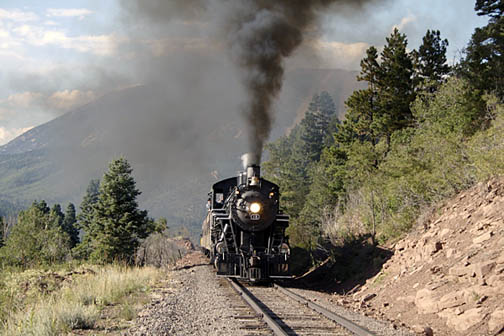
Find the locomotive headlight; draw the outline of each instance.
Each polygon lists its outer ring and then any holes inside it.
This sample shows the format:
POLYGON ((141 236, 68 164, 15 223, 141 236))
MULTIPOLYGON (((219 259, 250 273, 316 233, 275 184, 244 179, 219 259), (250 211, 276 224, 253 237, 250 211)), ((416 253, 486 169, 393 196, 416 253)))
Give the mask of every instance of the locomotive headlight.
POLYGON ((255 202, 251 204, 249 208, 252 213, 256 214, 260 212, 262 207, 260 203, 255 202))

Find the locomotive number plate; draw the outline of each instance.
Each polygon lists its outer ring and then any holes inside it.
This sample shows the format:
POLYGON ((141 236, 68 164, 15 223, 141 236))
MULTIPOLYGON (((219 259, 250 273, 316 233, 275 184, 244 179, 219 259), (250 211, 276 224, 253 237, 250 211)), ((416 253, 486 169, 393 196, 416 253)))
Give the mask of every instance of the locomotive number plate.
POLYGON ((258 214, 251 214, 250 217, 251 220, 258 220, 260 219, 260 215, 258 214))

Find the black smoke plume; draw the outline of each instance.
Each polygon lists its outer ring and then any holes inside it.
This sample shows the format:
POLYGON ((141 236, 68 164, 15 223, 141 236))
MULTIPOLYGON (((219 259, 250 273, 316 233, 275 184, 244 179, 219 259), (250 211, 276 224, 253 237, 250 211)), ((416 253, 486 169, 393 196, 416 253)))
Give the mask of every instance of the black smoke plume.
POLYGON ((143 13, 149 18, 158 22, 169 21, 175 18, 194 22, 199 20, 210 27, 218 26, 217 35, 227 45, 232 59, 240 70, 242 82, 246 91, 246 98, 242 105, 243 112, 247 121, 250 158, 250 164, 259 164, 264 144, 269 137, 274 119, 273 106, 275 100, 282 89, 285 60, 302 44, 304 36, 313 26, 317 26, 321 12, 330 9, 339 10, 360 8, 364 5, 379 0, 212 0, 166 1, 159 0, 147 1, 124 1, 130 13, 143 13))
MULTIPOLYGON (((254 1, 241 1, 228 16, 229 23, 227 40, 231 49, 233 59, 243 71, 243 81, 248 96, 243 108, 249 127, 249 139, 251 158, 252 163, 259 164, 264 143, 268 138, 271 131, 273 120, 273 102, 281 90, 284 76, 284 61, 302 44, 304 33, 317 18, 318 11, 328 7, 335 2, 344 3, 345 1, 330 0, 281 0, 277 1, 257 0, 254 1)), ((366 1, 346 1, 353 4, 366 1)))

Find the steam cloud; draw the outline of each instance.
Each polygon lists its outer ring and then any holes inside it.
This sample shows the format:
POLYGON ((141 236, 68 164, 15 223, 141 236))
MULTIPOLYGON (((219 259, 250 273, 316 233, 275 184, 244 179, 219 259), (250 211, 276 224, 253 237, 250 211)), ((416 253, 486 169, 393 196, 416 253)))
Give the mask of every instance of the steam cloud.
POLYGON ((227 45, 231 58, 239 69, 246 97, 241 105, 248 130, 249 153, 248 160, 249 164, 260 164, 264 144, 269 137, 274 119, 274 103, 282 88, 285 61, 301 45, 306 34, 312 27, 317 25, 322 10, 330 9, 339 10, 360 8, 365 5, 380 0, 217 0, 165 1, 160 0, 142 1, 124 1, 123 6, 133 15, 141 14, 154 22, 166 24, 176 18, 183 21, 194 23, 202 23, 211 29, 216 28, 217 40, 227 45))

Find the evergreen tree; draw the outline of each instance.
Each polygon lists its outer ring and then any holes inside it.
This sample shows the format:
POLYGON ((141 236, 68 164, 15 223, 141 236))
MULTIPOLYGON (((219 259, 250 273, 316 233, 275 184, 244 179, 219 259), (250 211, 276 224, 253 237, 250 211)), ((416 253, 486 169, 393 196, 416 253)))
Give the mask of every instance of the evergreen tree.
POLYGON ((449 44, 447 39, 441 40, 440 31, 433 31, 427 30, 426 34, 423 38, 423 42, 418 51, 414 50, 412 53, 414 61, 415 75, 415 86, 427 91, 432 92, 436 91, 439 86, 443 81, 443 79, 450 71, 450 67, 447 63, 446 52, 448 44, 449 44))
POLYGON ((54 212, 49 211, 45 201, 34 202, 31 207, 24 211, 21 211, 18 218, 18 223, 13 227, 4 247, 1 250, 1 257, 7 264, 17 266, 28 267, 39 264, 49 264, 57 262, 62 262, 69 253, 69 238, 67 234, 63 232, 61 228, 58 224, 58 218, 54 212))
POLYGON ((412 76, 413 72, 413 66, 411 57, 407 52, 407 40, 405 34, 400 34, 396 27, 391 35, 386 39, 387 43, 381 55, 381 60, 378 87, 379 101, 383 114, 384 131, 388 144, 391 136, 394 131, 410 126, 412 122, 412 114, 410 109, 410 105, 415 98, 412 76))
POLYGON ((336 108, 333 99, 325 90, 319 95, 314 95, 304 118, 300 124, 301 128, 300 139, 301 146, 300 150, 305 158, 310 162, 315 162, 319 160, 324 144, 328 142, 327 138, 331 135, 329 132, 329 126, 334 116, 335 118, 336 108))
POLYGON ((3 217, 0 217, 0 249, 4 244, 4 221, 3 217))
POLYGON ((47 204, 43 199, 42 201, 38 202, 33 202, 32 207, 36 207, 41 212, 44 214, 49 214, 50 210, 50 209, 47 204))
POLYGON ((91 259, 100 262, 110 262, 117 260, 132 262, 133 255, 141 240, 147 237, 154 229, 154 223, 147 215, 147 211, 139 211, 136 199, 140 194, 132 175, 132 167, 123 157, 111 162, 107 171, 104 175, 100 185, 98 200, 94 208, 94 214, 90 229, 93 239, 92 246, 91 259))
POLYGON ((50 212, 51 214, 55 219, 58 226, 63 228, 64 215, 61 208, 60 204, 54 204, 53 207, 50 212))
POLYGON ((76 213, 75 206, 71 203, 69 203, 66 209, 63 222, 62 223, 62 227, 63 231, 67 233, 70 238, 70 247, 73 248, 79 243, 79 232, 76 226, 76 213))
POLYGON ((77 217, 76 228, 82 230, 82 240, 74 249, 75 255, 86 260, 88 258, 92 250, 92 242, 94 239, 91 223, 92 224, 94 217, 94 209, 99 197, 99 187, 100 183, 99 179, 92 179, 87 188, 86 193, 80 206, 80 212, 77 217))
POLYGON ((465 51, 466 55, 464 59, 461 63, 461 73, 466 76, 474 87, 480 90, 495 93, 502 101, 504 97, 504 19, 502 15, 504 10, 504 0, 476 0, 475 10, 479 16, 489 16, 489 23, 484 27, 480 28, 476 28, 468 45, 465 51))
POLYGON ((392 132, 411 125, 413 118, 409 107, 415 96, 412 78, 413 70, 413 65, 411 57, 406 51, 407 43, 406 36, 395 29, 391 35, 386 39, 387 43, 381 55, 381 63, 378 62, 378 53, 375 47, 371 47, 366 51, 366 56, 361 62, 361 71, 357 79, 368 83, 368 88, 354 92, 345 103, 348 109, 345 122, 342 128, 342 134, 347 137, 345 142, 352 142, 355 135, 360 141, 368 141, 375 145, 383 138, 389 145, 392 132))
POLYGON ((325 145, 333 142, 332 133, 338 130, 339 122, 336 115, 336 107, 332 98, 326 91, 319 94, 314 95, 303 120, 286 136, 281 137, 276 141, 267 145, 269 153, 269 160, 263 164, 265 175, 272 181, 278 184, 282 190, 281 199, 283 210, 291 216, 291 224, 288 232, 294 245, 309 248, 314 248, 318 241, 319 225, 299 216, 306 204, 313 177, 321 182, 323 178, 319 176, 317 166, 325 145))

